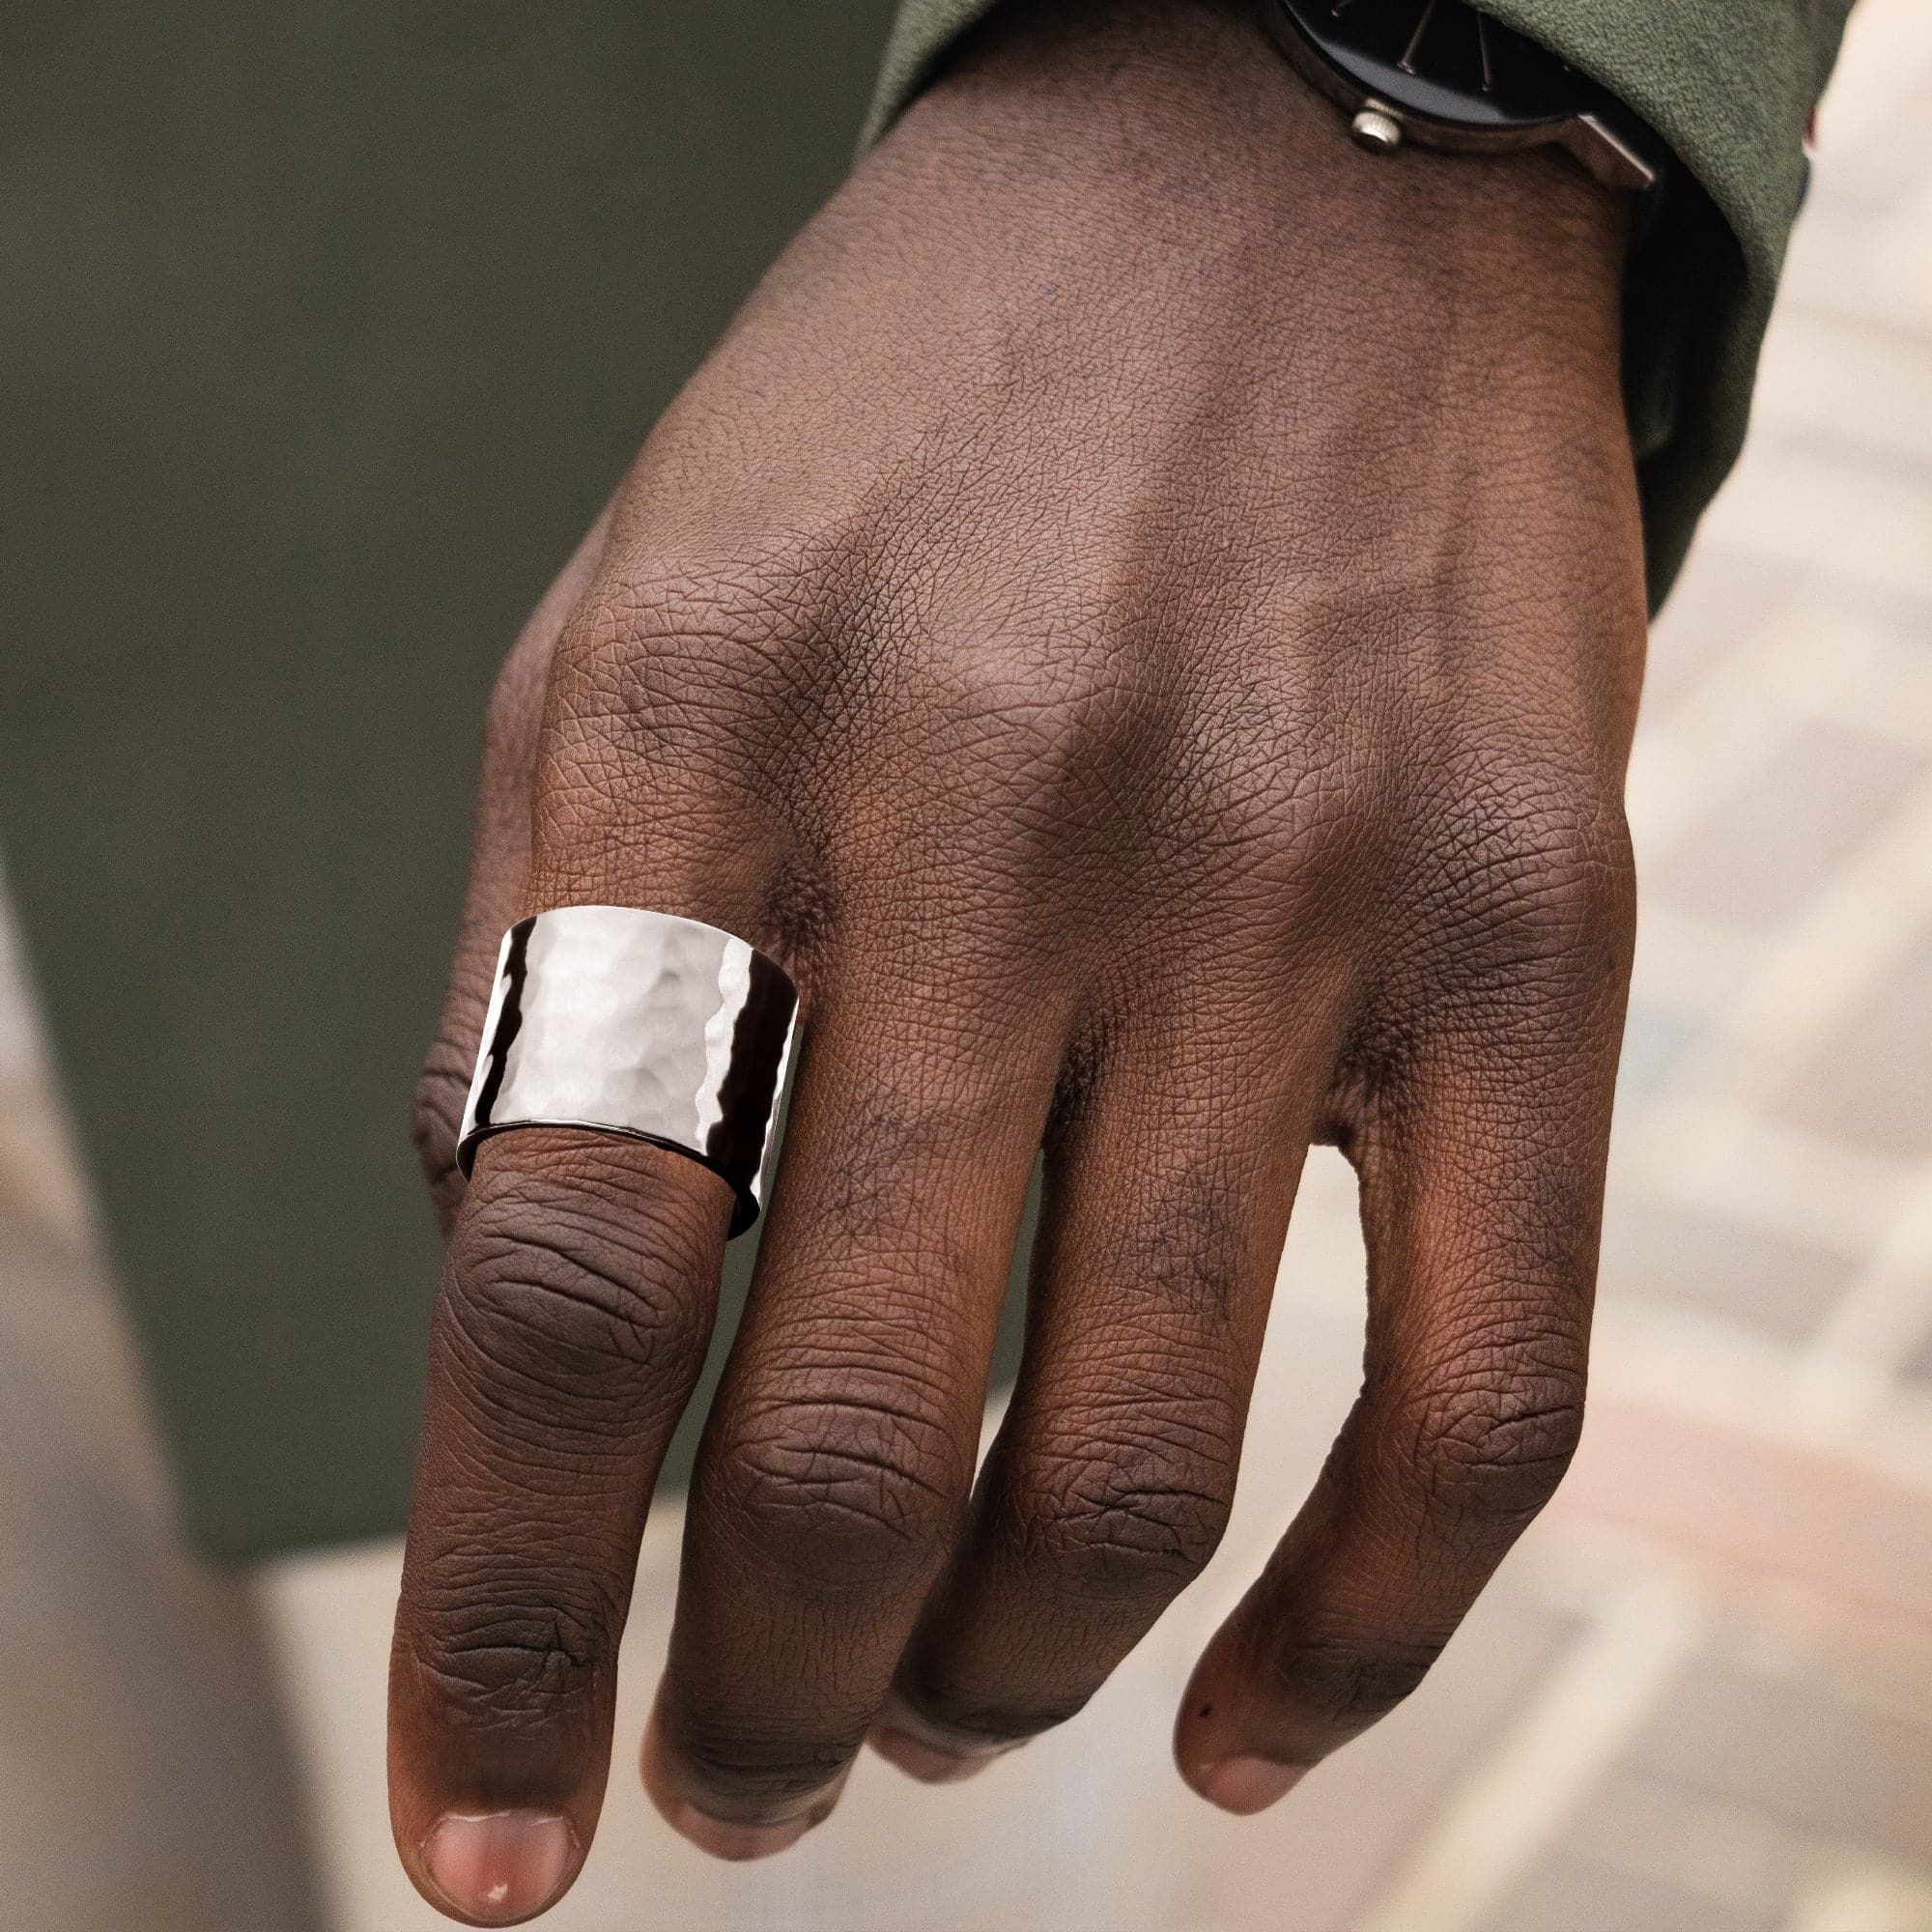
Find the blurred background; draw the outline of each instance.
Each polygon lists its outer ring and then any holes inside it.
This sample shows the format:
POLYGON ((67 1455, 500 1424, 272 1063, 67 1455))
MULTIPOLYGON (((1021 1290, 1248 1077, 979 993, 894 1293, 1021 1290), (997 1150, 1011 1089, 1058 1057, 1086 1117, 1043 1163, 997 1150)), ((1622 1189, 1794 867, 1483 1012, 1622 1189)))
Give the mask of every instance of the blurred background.
MULTIPOLYGON (((712 1865, 662 1827, 620 1767, 587 1874, 551 1921, 573 1932, 1932 1932, 1932 14, 1917 0, 1862 0, 1821 125, 1815 180, 1774 327, 1749 447, 1657 634, 1631 798, 1646 897, 1610 1190, 1592 1412, 1577 1468, 1418 1695, 1267 1817, 1235 1822, 1193 1801, 1170 1770, 1166 1732, 1188 1665, 1303 1493, 1354 1385, 1362 1263, 1345 1169, 1316 1160, 1286 1258, 1234 1527, 1212 1568, 1081 1719, 960 1788, 929 1792, 868 1761, 833 1822, 771 1865, 712 1865)), ((382 1687, 398 1546, 362 1539, 332 1477, 355 1460, 392 1471, 414 1359, 358 1376, 320 1343, 281 1366, 329 1429, 259 1467, 211 1500, 182 1444, 207 1388, 169 1367, 171 1306, 128 1224, 144 1189, 170 1190, 168 1094, 146 1077, 120 1125, 96 1090, 144 1063, 136 1035, 87 1036, 59 900, 99 883, 49 864, 32 811, 12 813, 6 852, 36 943, 0 942, 0 1924, 52 1932, 392 1932, 442 1923, 409 1891, 388 1845, 382 1775, 382 1687), (165 1475, 152 1415, 158 1400, 176 1454, 165 1475)), ((424 355, 412 416, 383 397, 303 403, 357 429, 351 473, 391 504, 475 463, 494 467, 464 526, 430 503, 395 538, 478 631, 462 730, 515 623, 738 288, 837 172, 885 13, 875 6, 827 53, 850 112, 827 129, 776 71, 736 82, 670 63, 656 139, 709 121, 747 128, 742 150, 686 157, 668 208, 611 189, 645 256, 715 260, 694 308, 635 263, 582 282, 636 303, 616 324, 545 278, 576 230, 529 217, 529 261, 454 271, 432 319, 419 283, 392 325, 424 355), (598 330, 597 355, 623 370, 622 331, 660 332, 646 376, 561 392, 541 374, 508 399, 425 349, 503 289, 530 291, 520 327, 598 330), (736 172, 783 179, 765 222, 713 238, 709 201, 736 172), (446 418, 449 448, 409 441, 446 418), (530 526, 505 559, 494 533, 530 526)), ((638 1736, 666 1632, 679 1526, 674 1505, 652 1520, 627 1651, 623 1736, 638 1736)), ((406 813, 411 835, 450 869, 461 847, 462 783, 388 796, 325 773, 310 799, 406 813)), ((43 616, 9 582, 7 654, 31 652, 85 689, 109 644, 43 616)), ((396 1004, 398 1037, 431 1011, 455 877, 408 930, 428 964, 396 1004)), ((318 1336, 386 1293, 412 1335, 427 1287, 387 1270, 307 1311, 318 1336)), ((192 469, 130 542, 209 547, 192 469)), ((173 1264, 235 1282, 242 1321, 250 1271, 205 1231, 173 1264)), ((437 71, 436 30, 396 26, 389 75, 437 71)), ((399 248, 429 246, 419 188, 397 179, 399 248)), ((226 575, 291 570, 224 527, 226 575)), ((8 213, 10 242, 61 230, 31 193, 8 213)), ((140 312, 77 310, 70 333, 138 332, 140 312)), ((165 791, 137 867, 167 872, 165 791)), ((63 439, 114 439, 86 411, 47 420, 63 439)), ((300 1201, 261 1238, 304 1247, 300 1201)), ((237 1143, 277 1131, 233 1095, 237 1143)), ((185 385, 226 409, 218 369, 203 363, 185 385)), ((9 490, 59 489, 59 454, 9 490)), ((407 677, 387 689, 393 732, 410 723, 407 677)), ((420 1034, 395 1049, 398 1108, 420 1034)), ((154 717, 156 762, 179 750, 154 717)))

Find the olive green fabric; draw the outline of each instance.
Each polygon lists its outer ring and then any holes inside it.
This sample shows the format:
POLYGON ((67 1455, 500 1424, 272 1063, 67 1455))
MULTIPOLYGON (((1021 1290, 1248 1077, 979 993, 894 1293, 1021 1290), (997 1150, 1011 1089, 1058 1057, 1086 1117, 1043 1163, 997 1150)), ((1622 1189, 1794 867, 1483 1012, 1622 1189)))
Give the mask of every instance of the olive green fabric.
POLYGON ((193 1529, 209 1548, 240 1555, 396 1528, 403 1519, 436 1249, 407 1134, 413 1064, 430 1037, 460 897, 481 705, 501 653, 669 398, 766 262, 847 168, 889 22, 889 0, 468 0, 460 7, 366 0, 30 0, 10 10, 0 116, 0 848, 193 1529))
MULTIPOLYGON (((1484 0, 1484 11, 1540 42, 1610 89, 1669 143, 1694 191, 1669 195, 1657 228, 1634 259, 1627 314, 1626 387, 1643 494, 1652 603, 1661 603, 1685 556, 1696 521, 1742 447, 1758 352, 1805 177, 1804 129, 1834 61, 1851 0, 1484 0)), ((956 39, 989 12, 997 0, 905 0, 895 20, 867 133, 875 137, 930 76, 956 39)))

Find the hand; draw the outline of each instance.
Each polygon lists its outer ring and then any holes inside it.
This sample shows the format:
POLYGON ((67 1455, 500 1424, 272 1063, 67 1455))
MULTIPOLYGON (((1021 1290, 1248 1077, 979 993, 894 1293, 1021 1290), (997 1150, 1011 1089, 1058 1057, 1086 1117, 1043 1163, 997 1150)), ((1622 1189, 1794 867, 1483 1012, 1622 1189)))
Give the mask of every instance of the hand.
POLYGON ((729 1194, 696 1163, 609 1137, 528 1129, 488 1141, 463 1195, 452 1142, 498 934, 529 910, 609 901, 697 917, 744 935, 789 966, 806 1004, 805 1048, 752 1297, 696 1471, 671 1654, 644 1755, 647 1787, 681 1831, 726 1857, 780 1849, 827 1813, 864 1739, 928 1776, 961 1770, 1074 1714, 1212 1552, 1227 1514, 1268 1299, 1306 1148, 1333 1140, 1358 1168, 1372 1279, 1364 1389, 1313 1494, 1195 1673, 1176 1740, 1187 1781, 1230 1810, 1254 1811, 1412 1688, 1562 1471, 1576 1438, 1634 895, 1620 800, 1645 635, 1638 519, 1618 383, 1622 211, 1561 157, 1363 156, 1232 0, 1015 0, 804 233, 666 419, 511 658, 493 714, 471 903, 421 1118, 451 1231, 393 1664, 391 1770, 397 1842, 424 1891, 472 1923, 509 1923, 562 1889, 589 1843, 608 1770, 615 1655, 648 1495, 709 1338, 729 1194), (978 1486, 973 1465, 999 1299, 1041 1146, 1047 1192, 1021 1381, 978 1486))

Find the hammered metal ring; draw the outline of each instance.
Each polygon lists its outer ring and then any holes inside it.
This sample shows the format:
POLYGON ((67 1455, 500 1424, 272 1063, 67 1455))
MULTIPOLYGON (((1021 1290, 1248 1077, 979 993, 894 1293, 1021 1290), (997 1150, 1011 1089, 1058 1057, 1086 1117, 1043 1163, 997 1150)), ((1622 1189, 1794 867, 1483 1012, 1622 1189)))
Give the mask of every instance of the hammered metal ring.
POLYGON ((583 904, 546 911, 513 924, 503 939, 458 1145, 458 1163, 467 1177, 483 1139, 526 1126, 574 1127, 643 1141, 693 1158, 724 1178, 737 1196, 729 1234, 745 1233, 757 1219, 775 1120, 797 1033, 797 988, 783 969, 745 940, 696 920, 633 908, 583 904))

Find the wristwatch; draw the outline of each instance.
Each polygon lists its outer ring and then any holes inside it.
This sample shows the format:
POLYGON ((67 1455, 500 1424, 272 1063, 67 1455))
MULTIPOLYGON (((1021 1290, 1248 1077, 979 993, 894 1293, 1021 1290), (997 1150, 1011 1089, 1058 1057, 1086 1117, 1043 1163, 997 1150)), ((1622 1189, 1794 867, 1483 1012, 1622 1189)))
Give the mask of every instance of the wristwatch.
POLYGON ((1664 175, 1664 144, 1608 92, 1536 43, 1459 0, 1263 0, 1264 16, 1284 50, 1312 85, 1350 115, 1350 131, 1362 147, 1385 153, 1406 144, 1457 154, 1485 154, 1552 144, 1568 150, 1601 182, 1653 199, 1664 175))

